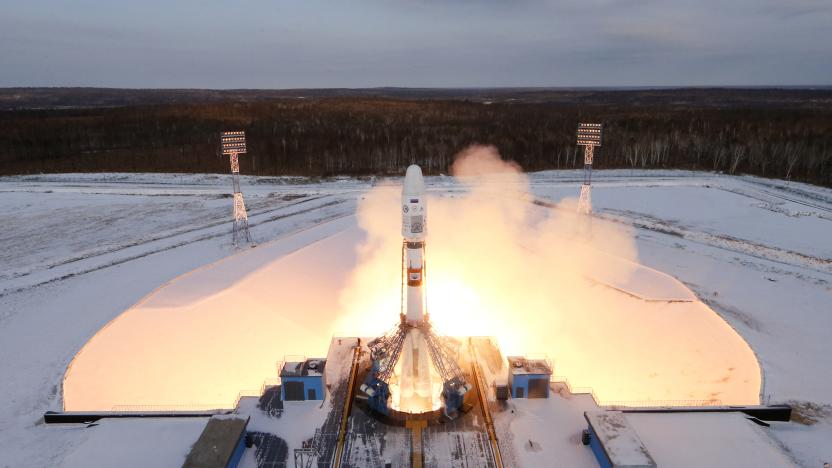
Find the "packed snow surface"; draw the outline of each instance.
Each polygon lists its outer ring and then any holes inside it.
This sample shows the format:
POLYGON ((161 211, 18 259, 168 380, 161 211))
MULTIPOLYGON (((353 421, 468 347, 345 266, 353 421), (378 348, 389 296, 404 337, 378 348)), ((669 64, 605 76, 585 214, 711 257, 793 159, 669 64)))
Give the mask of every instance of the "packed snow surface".
MULTIPOLYGON (((104 445, 82 435, 91 429, 50 427, 40 423, 42 412, 83 401, 92 406, 222 403, 276 375, 276 364, 287 354, 324 354, 331 335, 333 318, 345 272, 357 259, 353 245, 364 238, 352 214, 370 183, 346 178, 328 181, 248 177, 242 182, 257 248, 237 251, 230 244, 230 183, 225 176, 185 175, 72 174, 0 178, 0 215, 6 227, 0 237, 0 376, 0 466, 52 466, 104 445), (158 377, 171 370, 197 378, 195 386, 221 385, 184 396, 158 377), (310 295, 305 288, 310 277, 326 287, 310 295), (107 400, 94 404, 75 388, 101 395, 107 400), (130 380, 137 389, 111 383, 116 375, 130 380), (101 370, 80 363, 98 354, 101 370), (325 257, 332 270, 311 268, 325 257), (308 317, 292 315, 302 306, 308 317), (281 281, 267 281, 268 271, 281 281), (114 354, 103 361, 105 348, 114 354), (244 299, 234 291, 250 291, 244 299)), ((676 278, 698 298, 692 301, 647 301, 647 293, 619 278, 585 278, 601 294, 622 302, 622 321, 609 327, 642 326, 607 349, 609 355, 629 359, 640 353, 647 364, 677 348, 676 332, 689 331, 679 345, 700 351, 677 367, 682 378, 702 369, 701 362, 715 362, 714 372, 694 381, 717 392, 751 376, 740 348, 747 343, 761 366, 754 394, 742 393, 747 401, 761 394, 763 402, 794 402, 807 424, 776 425, 771 432, 799 464, 816 467, 830 461, 832 356, 828 351, 832 298, 832 193, 828 189, 753 178, 673 171, 596 171, 593 198, 596 219, 634 227, 641 275, 656 271, 676 278), (737 360, 737 365, 718 359, 721 346, 739 347, 721 357, 737 360), (645 344, 637 349, 627 349, 634 342, 645 344), (706 329, 716 335, 705 341, 706 329)), ((578 195, 579 171, 533 173, 530 188, 537 199, 550 203, 578 195)), ((581 368, 561 361, 560 348, 526 350, 548 353, 557 371, 576 385, 597 386, 581 368)), ((450 177, 427 177, 429 193, 436 197, 459 190, 450 177)), ((578 343, 600 343, 596 330, 567 330, 578 343)), ((655 376, 641 375, 642 382, 670 380, 669 365, 655 376)), ((650 392, 653 399, 671 399, 674 395, 650 392)), ((639 367, 622 366, 621 373, 639 373, 639 367)), ((184 454, 171 450, 171 465, 184 454)), ((383 331, 388 322, 369 324, 383 331)), ((638 385, 616 391, 638 391, 638 385)), ((683 398, 703 398, 700 392, 683 398)))
POLYGON ((740 413, 710 413, 688 414, 680 413, 662 414, 628 413, 626 419, 647 447, 658 466, 686 468, 728 466, 740 468, 779 467, 787 468, 795 466, 762 428, 740 413))
POLYGON ((132 468, 142 468, 150 466, 180 466, 184 463, 192 445, 197 441, 209 418, 191 418, 171 419, 149 418, 147 419, 113 419, 103 420, 91 427, 62 428, 57 430, 74 430, 80 443, 64 456, 59 465, 66 468, 109 468, 113 467, 132 468))

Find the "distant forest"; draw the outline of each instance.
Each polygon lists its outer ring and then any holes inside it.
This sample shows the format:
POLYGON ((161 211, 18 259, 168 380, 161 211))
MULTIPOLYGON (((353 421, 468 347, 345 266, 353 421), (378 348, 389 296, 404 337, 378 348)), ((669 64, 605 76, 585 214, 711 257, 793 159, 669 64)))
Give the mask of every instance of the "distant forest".
POLYGON ((243 129, 247 132, 249 153, 240 159, 242 174, 327 176, 334 175, 400 174, 408 164, 419 163, 428 174, 446 173, 456 153, 473 143, 495 145, 506 159, 516 160, 525 170, 582 168, 582 152, 575 144, 575 127, 581 121, 605 123, 605 145, 596 151, 595 168, 677 168, 753 174, 832 186, 832 89, 745 89, 573 90, 543 89, 411 90, 404 89, 255 91, 32 89, 0 89, 0 174, 77 172, 227 172, 228 161, 218 155, 219 131, 243 129))

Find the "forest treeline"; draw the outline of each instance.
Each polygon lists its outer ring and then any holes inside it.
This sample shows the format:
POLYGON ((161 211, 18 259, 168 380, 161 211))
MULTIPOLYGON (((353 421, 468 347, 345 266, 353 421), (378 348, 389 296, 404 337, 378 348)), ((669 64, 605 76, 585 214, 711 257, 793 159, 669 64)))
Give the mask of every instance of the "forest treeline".
POLYGON ((582 152, 575 144, 575 127, 580 120, 605 123, 604 147, 596 151, 595 168, 673 168, 722 171, 796 180, 832 186, 832 109, 829 91, 793 96, 787 101, 766 101, 765 93, 757 97, 740 96, 729 105, 717 105, 720 99, 704 91, 701 102, 687 94, 683 102, 673 99, 672 92, 661 99, 644 99, 646 91, 609 91, 607 97, 559 99, 502 99, 406 98, 367 96, 286 97, 246 101, 176 102, 167 104, 65 109, 21 109, 0 111, 0 173, 9 174, 72 172, 227 172, 228 161, 218 155, 219 131, 243 129, 247 132, 249 153, 241 158, 241 173, 264 175, 333 175, 398 174, 410 163, 420 164, 427 173, 446 173, 456 153, 473 143, 495 145, 506 159, 516 160, 525 170, 582 168, 582 152))

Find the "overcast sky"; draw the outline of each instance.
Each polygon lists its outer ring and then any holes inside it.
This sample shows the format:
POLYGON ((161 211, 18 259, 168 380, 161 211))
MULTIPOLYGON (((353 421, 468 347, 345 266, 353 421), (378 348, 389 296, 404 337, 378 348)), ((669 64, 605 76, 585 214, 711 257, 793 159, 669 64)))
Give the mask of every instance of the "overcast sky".
POLYGON ((382 86, 447 87, 523 86, 801 85, 832 85, 832 0, 331 0, 224 0, 137 0, 129 2, 116 0, 0 0, 0 86, 82 86, 223 88, 369 87, 382 86))

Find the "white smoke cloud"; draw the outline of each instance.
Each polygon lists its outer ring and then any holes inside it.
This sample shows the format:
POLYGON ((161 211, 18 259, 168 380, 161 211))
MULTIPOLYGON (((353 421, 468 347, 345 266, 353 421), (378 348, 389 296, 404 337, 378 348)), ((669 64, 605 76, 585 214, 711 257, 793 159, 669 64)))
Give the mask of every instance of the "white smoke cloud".
MULTIPOLYGON (((534 205, 528 179, 516 163, 502 160, 494 146, 473 146, 458 154, 451 169, 456 184, 429 195, 427 207, 426 288, 428 311, 436 328, 453 336, 496 335, 505 354, 545 354, 556 362, 555 374, 564 375, 575 385, 594 388, 604 400, 708 400, 755 402, 759 388, 759 369, 748 346, 710 310, 698 301, 680 304, 647 303, 591 280, 600 271, 605 280, 625 284, 636 268, 637 252, 631 227, 594 219, 590 227, 576 213, 576 199, 562 200, 554 210, 534 205), (738 370, 745 378, 723 384, 715 383, 721 376, 738 370), (718 335, 725 339, 717 346, 704 346, 718 335), (682 328, 671 328, 675 319, 682 328)), ((369 192, 358 208, 358 220, 368 237, 358 248, 359 263, 340 299, 345 311, 338 330, 354 329, 357 322, 369 334, 380 334, 397 324, 400 309, 401 245, 399 210, 400 187, 383 186, 369 192)))

